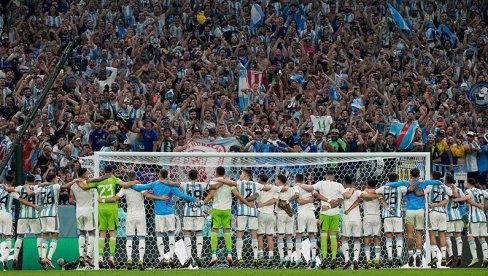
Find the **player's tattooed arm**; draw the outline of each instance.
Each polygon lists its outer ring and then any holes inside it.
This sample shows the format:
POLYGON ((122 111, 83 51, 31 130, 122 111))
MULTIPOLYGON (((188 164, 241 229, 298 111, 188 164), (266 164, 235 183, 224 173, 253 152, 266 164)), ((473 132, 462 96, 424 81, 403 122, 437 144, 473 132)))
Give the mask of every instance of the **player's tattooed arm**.
POLYGON ((205 202, 203 203, 206 203, 210 202, 213 198, 215 194, 216 190, 217 189, 210 189, 207 195, 203 201, 205 202))
POLYGON ((17 200, 24 205, 29 206, 37 210, 41 209, 39 208, 41 207, 23 198, 18 198, 17 200))
POLYGON ((214 178, 213 181, 217 182, 222 183, 229 186, 237 186, 237 182, 231 179, 227 179, 223 177, 216 177, 218 178, 214 178))
POLYGON ((253 202, 250 202, 245 199, 239 192, 238 190, 234 188, 233 190, 232 188, 232 192, 235 197, 240 201, 247 206, 251 207, 252 208, 256 207, 255 206, 253 202))
POLYGON ((312 197, 302 199, 298 197, 296 200, 298 205, 304 205, 309 203, 313 203, 314 202, 314 198, 312 197))
POLYGON ((329 199, 327 198, 323 195, 319 193, 315 193, 315 194, 314 196, 318 199, 322 201, 329 202, 329 199))
POLYGON ((108 198, 103 198, 99 197, 98 200, 99 203, 110 203, 117 202, 120 198, 120 197, 116 195, 108 198))

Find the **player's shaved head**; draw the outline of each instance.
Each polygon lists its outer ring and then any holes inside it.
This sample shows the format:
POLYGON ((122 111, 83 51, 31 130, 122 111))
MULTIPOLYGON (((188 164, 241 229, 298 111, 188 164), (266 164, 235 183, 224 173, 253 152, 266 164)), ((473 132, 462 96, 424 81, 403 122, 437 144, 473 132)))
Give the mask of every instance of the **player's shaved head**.
POLYGON ((195 180, 196 180, 198 176, 198 172, 195 170, 193 169, 189 171, 188 175, 189 179, 194 181, 195 180))

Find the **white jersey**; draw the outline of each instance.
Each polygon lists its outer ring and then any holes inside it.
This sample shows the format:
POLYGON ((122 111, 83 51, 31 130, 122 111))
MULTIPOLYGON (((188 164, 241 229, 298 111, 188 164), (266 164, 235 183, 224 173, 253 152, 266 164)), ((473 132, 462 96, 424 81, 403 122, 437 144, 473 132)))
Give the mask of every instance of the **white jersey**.
MULTIPOLYGON (((447 207, 447 213, 448 217, 447 221, 452 221, 461 220, 462 218, 459 210, 460 202, 453 201, 453 200, 450 196, 449 199, 446 209, 447 207)), ((458 197, 464 197, 465 195, 463 191, 459 188, 456 188, 458 197)))
MULTIPOLYGON (((484 210, 474 206, 470 205, 468 211, 469 215, 469 222, 472 223, 486 222, 486 215, 484 212, 484 210)), ((488 193, 485 191, 476 188, 466 189, 466 195, 471 195, 473 201, 479 204, 484 204, 485 198, 487 198, 488 197, 488 193)))
POLYGON ((383 195, 384 198, 389 207, 389 208, 383 207, 382 212, 382 217, 384 218, 397 217, 402 218, 402 202, 408 188, 404 186, 398 187, 382 186, 376 190, 377 193, 383 195))
MULTIPOLYGON (((452 196, 452 190, 446 186, 444 185, 429 185, 424 190, 427 195, 427 203, 430 204, 435 203, 439 203, 443 201, 449 197, 452 196)), ((429 212, 435 212, 446 213, 446 207, 444 206, 437 206, 439 207, 429 208, 429 212)))
MULTIPOLYGON (((294 188, 290 187, 289 188, 286 192, 280 192, 278 195, 278 200, 288 201, 297 194, 297 192, 294 188)), ((282 209, 278 207, 278 201, 276 204, 276 213, 279 214, 286 214, 286 212, 282 209)))
MULTIPOLYGON (((343 199, 343 194, 345 190, 342 184, 338 183, 338 182, 326 180, 327 181, 320 181, 313 185, 314 190, 318 191, 321 195, 325 196, 328 200, 343 199)), ((331 208, 326 211, 321 211, 321 213, 329 216, 333 216, 339 214, 339 207, 334 207, 336 208, 331 208)), ((325 206, 325 202, 321 201, 321 206, 325 206)))
MULTIPOLYGON (((207 188, 207 183, 203 182, 181 182, 180 188, 184 193, 197 199, 196 203, 204 199, 204 194, 207 188)), ((204 215, 203 211, 202 206, 198 206, 194 203, 186 201, 184 211, 184 217, 203 217, 204 215)))
MULTIPOLYGON (((364 217, 369 216, 379 216, 380 214, 380 204, 379 199, 374 199, 372 200, 363 200, 362 205, 363 203, 363 211, 364 217)), ((366 193, 364 190, 362 193, 366 193)))
MULTIPOLYGON (((264 185, 261 184, 253 181, 247 181, 239 180, 241 181, 237 181, 237 189, 241 195, 245 198, 246 198, 254 194, 263 189, 264 185)), ((238 204, 237 215, 240 216, 246 216, 257 217, 257 208, 252 208, 246 205, 239 201, 238 204)))
POLYGON ((0 189, 0 211, 5 211, 3 212, 11 213, 12 211, 12 207, 13 199, 17 199, 20 197, 18 193, 16 192, 11 193, 3 189, 0 189))
MULTIPOLYGON (((71 190, 73 193, 75 197, 76 203, 76 211, 77 213, 85 211, 93 210, 94 208, 94 192, 96 192, 92 189, 84 190, 77 184, 75 184, 71 186, 71 190)), ((82 181, 85 183, 86 185, 86 181, 82 181)))
POLYGON ((60 184, 53 184, 38 188, 34 191, 36 195, 40 195, 40 200, 41 208, 39 214, 40 217, 56 217, 58 214, 58 207, 59 193, 61 186, 60 184))
MULTIPOLYGON (((35 208, 22 204, 20 205, 20 209, 19 218, 22 219, 32 219, 40 217, 38 212, 35 208)), ((22 198, 34 204, 38 205, 39 203, 39 195, 29 196, 27 192, 27 189, 23 186, 18 186, 14 188, 16 189, 15 190, 20 196, 20 198, 22 198)), ((29 187, 33 192, 38 187, 33 185, 29 187)))
MULTIPOLYGON (((282 188, 277 186, 272 186, 272 188, 268 191, 266 191, 262 190, 258 192, 259 196, 257 200, 257 202, 261 204, 266 202, 274 198, 274 199, 278 199, 279 197, 279 192, 280 192, 282 188)), ((258 208, 259 212, 263 213, 272 214, 274 211, 274 204, 272 205, 265 206, 258 208)))
MULTIPOLYGON (((344 211, 348 210, 354 203, 356 200, 360 198, 361 192, 362 191, 356 190, 355 190, 349 199, 344 199, 343 204, 342 202, 342 207, 344 211)), ((355 221, 360 222, 361 218, 359 206, 357 206, 357 207, 351 210, 348 214, 344 214, 343 221, 355 221)), ((346 191, 349 191, 353 188, 347 188, 346 191)))
POLYGON ((136 191, 132 189, 128 188, 130 189, 122 188, 117 194, 118 197, 121 198, 125 196, 126 201, 127 205, 127 216, 136 217, 141 217, 145 218, 145 207, 141 206, 144 202, 144 198, 143 193, 145 191, 136 191))
MULTIPOLYGON (((216 191, 214 196, 213 199, 213 209, 222 210, 230 210, 232 205, 232 187, 229 186, 224 184, 216 191)), ((213 185, 217 183, 213 181, 209 185, 213 185)))
MULTIPOLYGON (((300 199, 302 200, 310 198, 313 198, 315 191, 311 192, 308 192, 297 185, 294 188, 296 192, 297 192, 300 199)), ((299 205, 298 203, 297 213, 299 214, 305 212, 313 212, 315 211, 315 207, 313 203, 306 203, 308 204, 299 205)))

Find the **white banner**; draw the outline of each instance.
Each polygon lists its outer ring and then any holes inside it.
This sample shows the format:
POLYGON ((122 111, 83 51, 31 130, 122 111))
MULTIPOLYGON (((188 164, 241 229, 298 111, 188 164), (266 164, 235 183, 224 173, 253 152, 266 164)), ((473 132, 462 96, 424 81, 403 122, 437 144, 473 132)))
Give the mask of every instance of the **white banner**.
POLYGON ((313 130, 314 132, 319 131, 324 132, 324 134, 328 134, 331 125, 333 121, 331 116, 317 116, 311 115, 310 118, 312 122, 313 126, 313 130))

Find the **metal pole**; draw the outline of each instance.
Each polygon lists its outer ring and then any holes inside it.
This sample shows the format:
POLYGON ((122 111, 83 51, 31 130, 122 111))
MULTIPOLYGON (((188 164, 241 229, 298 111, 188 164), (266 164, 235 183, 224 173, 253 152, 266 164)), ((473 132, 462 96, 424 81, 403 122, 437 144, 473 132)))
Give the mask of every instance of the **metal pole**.
MULTIPOLYGON (((14 145, 15 155, 14 154, 15 160, 15 170, 14 174, 15 180, 15 186, 21 186, 24 184, 23 173, 23 146, 20 141, 16 141, 14 145)), ((17 229, 20 211, 20 203, 17 199, 15 202, 15 211, 14 215, 16 228, 17 229)), ((18 258, 17 265, 17 270, 22 270, 22 263, 23 251, 21 246, 18 258)), ((17 232, 16 230, 13 236, 13 241, 17 240, 17 232)))

